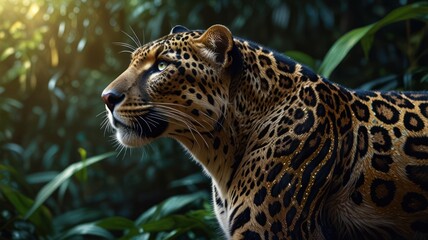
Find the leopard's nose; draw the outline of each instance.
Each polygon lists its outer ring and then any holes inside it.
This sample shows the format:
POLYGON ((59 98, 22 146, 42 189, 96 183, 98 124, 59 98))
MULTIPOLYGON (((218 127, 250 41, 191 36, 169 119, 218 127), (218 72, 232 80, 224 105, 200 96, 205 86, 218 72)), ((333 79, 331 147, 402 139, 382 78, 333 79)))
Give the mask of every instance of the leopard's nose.
POLYGON ((112 113, 116 105, 123 101, 124 97, 125 99, 125 94, 116 92, 114 91, 110 91, 106 92, 103 92, 101 96, 105 104, 112 113))

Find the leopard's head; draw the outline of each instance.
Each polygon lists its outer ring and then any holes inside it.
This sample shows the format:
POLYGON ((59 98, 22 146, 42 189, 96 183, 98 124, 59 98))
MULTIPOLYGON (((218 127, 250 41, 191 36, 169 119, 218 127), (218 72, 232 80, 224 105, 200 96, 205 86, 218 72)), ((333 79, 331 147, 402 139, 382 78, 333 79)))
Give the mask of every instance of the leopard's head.
POLYGON ((159 137, 169 137, 198 142, 198 138, 214 130, 222 117, 229 99, 231 80, 239 64, 238 60, 233 58, 233 54, 237 55, 231 32, 225 27, 221 25, 215 25, 204 31, 191 31, 181 26, 174 27, 167 36, 139 47, 132 54, 132 59, 128 68, 104 89, 102 95, 108 114, 108 118, 116 133, 116 138, 121 144, 131 147, 141 146, 159 137))

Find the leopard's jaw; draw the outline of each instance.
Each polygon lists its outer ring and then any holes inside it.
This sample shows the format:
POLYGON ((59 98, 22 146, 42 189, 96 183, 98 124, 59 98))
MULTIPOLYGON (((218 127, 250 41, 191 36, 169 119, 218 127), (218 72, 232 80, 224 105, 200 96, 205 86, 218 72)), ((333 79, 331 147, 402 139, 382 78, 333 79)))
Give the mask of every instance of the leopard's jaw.
POLYGON ((138 137, 136 134, 131 131, 128 131, 124 129, 118 128, 116 128, 116 131, 115 136, 118 142, 122 145, 126 147, 141 147, 145 145, 150 143, 151 141, 145 138, 138 137))
POLYGON ((161 136, 164 135, 168 126, 167 118, 163 119, 157 119, 156 125, 153 123, 149 124, 148 122, 150 119, 150 111, 146 114, 149 116, 142 117, 135 119, 136 118, 130 120, 124 117, 115 110, 112 111, 106 107, 109 122, 115 133, 115 137, 118 142, 122 145, 126 147, 141 147, 151 142, 161 136))
POLYGON ((138 138, 137 134, 119 122, 121 122, 121 120, 119 116, 112 116, 116 113, 110 112, 108 108, 107 109, 106 107, 108 120, 110 125, 113 130, 115 138, 116 141, 120 144, 125 147, 132 147, 130 148, 143 146, 151 142, 147 140, 139 137, 138 138))

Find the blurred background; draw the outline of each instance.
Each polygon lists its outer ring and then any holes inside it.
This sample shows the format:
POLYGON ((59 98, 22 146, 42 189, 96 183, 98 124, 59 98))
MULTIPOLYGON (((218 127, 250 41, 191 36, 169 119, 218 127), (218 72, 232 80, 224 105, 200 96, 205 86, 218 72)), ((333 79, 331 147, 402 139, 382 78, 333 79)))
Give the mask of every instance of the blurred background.
MULTIPOLYGON (((45 239, 67 237, 78 239, 84 235, 78 226, 87 226, 93 233, 92 238, 107 238, 145 236, 139 239, 190 238, 213 238, 218 232, 210 212, 210 183, 198 165, 187 156, 179 145, 171 140, 163 139, 143 149, 120 149, 112 138, 111 133, 100 126, 105 117, 103 104, 100 98, 101 91, 127 67, 130 57, 117 42, 135 44, 128 35, 135 36, 145 43, 169 33, 171 27, 180 24, 192 29, 205 29, 218 22, 229 27, 234 34, 287 54, 317 71, 328 51, 339 38, 351 30, 377 22, 393 10, 417 2, 402 0, 367 0, 355 1, 321 0, 290 1, 270 0, 265 1, 229 0, 208 1, 140 0, 115 1, 111 0, 0 0, 0 239, 45 239), (41 188, 74 163, 112 151, 116 152, 101 162, 87 167, 67 179, 43 203, 42 219, 24 218, 25 213, 37 198, 41 188), (159 221, 167 217, 190 216, 201 226, 192 227, 195 222, 180 226, 159 221), (147 226, 149 214, 153 218, 153 206, 165 211, 154 219, 158 225, 147 226), (152 226, 152 234, 141 233, 137 225, 144 223, 144 232, 152 226), (165 210, 165 205, 178 205, 172 210, 165 210), (111 219, 101 225, 99 219, 111 219), (49 227, 44 228, 42 222, 49 227)), ((359 44, 350 51, 329 78, 350 88, 415 90, 428 89, 427 19, 399 20, 378 30, 370 42, 371 49, 366 51, 359 44)))

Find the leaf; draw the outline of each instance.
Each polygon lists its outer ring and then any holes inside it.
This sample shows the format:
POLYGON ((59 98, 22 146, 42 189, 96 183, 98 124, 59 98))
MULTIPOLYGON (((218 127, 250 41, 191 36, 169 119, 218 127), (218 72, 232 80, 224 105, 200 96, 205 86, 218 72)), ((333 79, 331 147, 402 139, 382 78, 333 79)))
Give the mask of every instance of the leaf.
POLYGON ((171 197, 159 204, 152 207, 142 214, 135 222, 138 225, 145 223, 149 221, 157 220, 165 216, 169 215, 190 204, 205 197, 204 196, 206 195, 202 192, 197 192, 197 193, 185 195, 175 196, 171 197))
POLYGON ((170 186, 174 188, 175 187, 184 187, 195 188, 195 185, 206 182, 208 179, 204 174, 200 173, 195 173, 197 174, 193 174, 180 179, 175 180, 170 183, 170 186))
POLYGON ((2 149, 10 151, 15 153, 21 156, 22 156, 22 155, 24 151, 23 147, 17 144, 13 143, 7 143, 5 144, 1 147, 2 149))
POLYGON ((56 88, 56 85, 61 76, 62 76, 63 72, 64 71, 57 71, 50 79, 48 83, 48 89, 52 91, 56 88))
POLYGON ((358 89, 365 90, 371 90, 375 89, 384 90, 392 90, 397 88, 398 77, 395 75, 388 75, 383 77, 375 79, 364 84, 358 87, 358 89))
POLYGON ((421 82, 428 82, 428 74, 424 75, 421 79, 421 82))
MULTIPOLYGON (((204 209, 189 212, 181 215, 177 214, 170 215, 171 213, 181 209, 197 199, 205 196, 205 193, 200 192, 198 193, 173 197, 172 197, 146 211, 140 218, 135 221, 136 228, 131 229, 121 238, 124 239, 148 239, 153 236, 149 232, 156 233, 163 232, 160 239, 176 239, 176 237, 185 234, 194 229, 195 231, 202 232, 207 236, 211 236, 207 239, 212 239, 213 230, 211 226, 216 225, 216 220, 210 204, 206 204, 204 209), (164 209, 167 205, 170 209, 164 209), (165 235, 166 231, 170 231, 169 233, 165 235)), ((160 235, 155 235, 159 237, 160 235)))
POLYGON ((31 184, 38 184, 47 182, 51 180, 56 176, 58 175, 58 172, 56 171, 47 171, 43 172, 40 172, 26 175, 26 181, 31 184))
POLYGON ((211 235, 213 231, 211 230, 209 220, 214 220, 213 217, 212 212, 208 210, 199 210, 197 211, 192 211, 184 215, 170 215, 158 220, 152 221, 142 224, 139 227, 143 230, 141 231, 147 233, 154 232, 152 233, 161 232, 171 232, 163 239, 175 239, 175 237, 182 235, 192 230, 204 231, 206 235, 211 235))
POLYGON ((394 10, 389 13, 389 14, 379 21, 375 23, 370 31, 362 40, 363 48, 366 54, 367 54, 370 49, 374 34, 381 28, 385 26, 396 22, 410 19, 414 19, 427 20, 428 9, 428 5, 425 1, 424 3, 420 2, 422 3, 417 3, 401 7, 394 10))
POLYGON ((79 42, 77 47, 77 51, 80 52, 83 50, 86 45, 87 40, 85 39, 87 38, 82 38, 79 42))
MULTIPOLYGON (((8 172, 8 173, 11 178, 10 180, 12 180, 17 183, 20 188, 24 188, 21 190, 31 191, 31 187, 28 184, 24 178, 23 174, 21 174, 15 170, 12 166, 0 164, 0 179, 4 177, 2 175, 2 171, 8 172)), ((7 186, 12 186, 12 184, 8 181, 6 182, 9 185, 7 186)))
POLYGON ((104 239, 115 239, 115 238, 111 233, 99 226, 98 226, 94 223, 88 223, 86 224, 82 224, 74 227, 66 232, 61 234, 62 235, 58 237, 55 239, 61 240, 70 238, 74 236, 86 235, 90 235, 102 237, 104 239))
POLYGON ((64 33, 65 27, 66 22, 62 21, 58 26, 58 37, 60 38, 62 37, 64 33))
POLYGON ((87 151, 83 148, 79 147, 81 148, 78 148, 78 151, 80 156, 82 160, 86 160, 87 158, 87 151))
POLYGON ((110 217, 108 218, 102 219, 95 222, 96 225, 105 229, 112 230, 127 230, 135 228, 134 222, 126 218, 120 217, 110 217))
POLYGON ((143 232, 158 232, 169 231, 182 228, 187 228, 195 225, 200 224, 200 222, 188 217, 184 215, 173 215, 161 219, 156 221, 152 221, 141 225, 140 227, 145 231, 143 232))
POLYGON ((7 112, 14 114, 16 113, 16 110, 22 108, 22 103, 14 99, 10 98, 2 98, 4 99, 0 99, 0 109, 1 109, 7 112))
POLYGON ((296 61, 305 65, 312 69, 315 69, 315 60, 309 55, 303 52, 299 51, 286 51, 285 54, 296 61))
POLYGON ((2 61, 9 57, 10 56, 15 53, 15 49, 12 47, 8 47, 8 48, 4 50, 0 57, 0 61, 2 61))
MULTIPOLYGON (((34 203, 34 201, 14 189, 4 185, 0 185, 0 191, 6 198, 14 207, 19 214, 19 215, 23 216, 34 203)), ((51 214, 45 206, 42 206, 33 213, 29 219, 36 227, 39 234, 44 235, 48 235, 51 231, 52 225, 51 227, 52 218, 51 214)))
POLYGON ((59 88, 55 88, 54 90, 53 88, 53 92, 59 99, 64 100, 66 97, 65 93, 59 88))
POLYGON ((428 13, 428 3, 419 2, 410 5, 404 6, 394 10, 382 19, 375 23, 355 29, 349 32, 336 41, 327 53, 319 69, 320 74, 328 77, 354 46, 361 40, 364 51, 368 52, 370 48, 374 34, 381 28, 389 24, 400 21, 411 19, 418 19, 425 20, 428 13))
POLYGON ((83 167, 81 170, 76 173, 76 177, 82 182, 86 182, 88 177, 87 172, 86 159, 87 161, 87 151, 83 148, 78 148, 78 151, 81 158, 82 159, 83 167))
POLYGON ((329 77, 331 73, 336 67, 340 63, 355 44, 371 29, 372 25, 371 25, 356 29, 355 29, 341 37, 330 49, 324 59, 319 69, 320 74, 326 77, 329 77))
POLYGON ((59 146, 55 144, 54 144, 49 147, 49 148, 45 153, 43 157, 44 168, 45 167, 47 169, 51 168, 54 161, 54 157, 59 151, 59 146))
POLYGON ((26 219, 32 216, 33 213, 43 204, 46 199, 50 197, 53 192, 66 181, 75 173, 83 168, 83 167, 91 165, 112 156, 116 153, 110 152, 87 159, 86 163, 80 162, 75 163, 70 165, 42 188, 39 192, 31 209, 25 214, 24 218, 26 219))
POLYGON ((64 232, 64 228, 67 228, 67 226, 75 226, 84 222, 87 222, 95 220, 93 219, 98 219, 104 216, 105 216, 105 214, 101 209, 87 208, 78 208, 61 214, 54 217, 53 222, 55 222, 54 228, 56 233, 60 233, 64 232))

